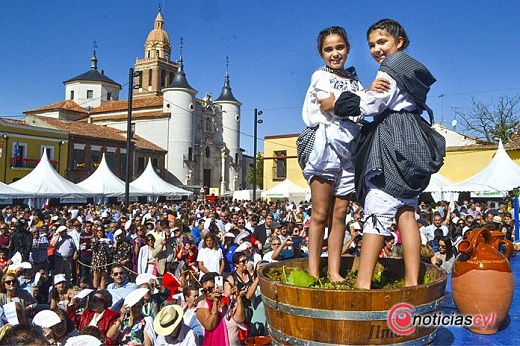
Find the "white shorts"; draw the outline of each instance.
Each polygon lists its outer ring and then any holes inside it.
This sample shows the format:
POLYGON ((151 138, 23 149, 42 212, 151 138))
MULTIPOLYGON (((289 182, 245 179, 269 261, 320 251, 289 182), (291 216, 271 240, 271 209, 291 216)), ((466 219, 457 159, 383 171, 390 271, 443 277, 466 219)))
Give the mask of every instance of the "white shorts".
MULTIPOLYGON (((347 150, 339 150, 339 144, 335 149, 332 142, 338 137, 333 137, 332 134, 338 128, 336 124, 329 124, 327 125, 321 124, 317 130, 314 148, 309 157, 309 159, 303 171, 304 176, 310 186, 312 178, 316 177, 320 177, 326 180, 333 182, 333 196, 347 196, 355 191, 355 178, 354 167, 350 155, 347 150), (343 157, 337 154, 339 151, 343 151, 343 157)), ((351 137, 343 142, 345 142, 353 139, 351 137)), ((340 130, 334 133, 341 133, 340 130)), ((344 147, 348 147, 347 143, 344 147)))
POLYGON ((370 187, 365 200, 363 233, 378 234, 384 236, 392 235, 391 230, 391 226, 394 221, 397 212, 401 207, 408 206, 416 208, 418 201, 418 197, 407 199, 398 199, 374 187, 370 187))

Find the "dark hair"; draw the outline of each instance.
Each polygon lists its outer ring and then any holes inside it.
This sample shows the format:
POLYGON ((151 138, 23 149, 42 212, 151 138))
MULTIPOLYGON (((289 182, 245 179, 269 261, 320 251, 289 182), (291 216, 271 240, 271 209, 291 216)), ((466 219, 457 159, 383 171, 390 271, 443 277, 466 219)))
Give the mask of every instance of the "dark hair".
POLYGON ((98 327, 94 326, 87 326, 79 330, 78 335, 89 335, 94 337, 98 339, 102 342, 104 342, 104 338, 102 333, 100 329, 98 327))
POLYGON ((232 262, 234 265, 238 264, 241 257, 245 257, 248 258, 248 256, 244 253, 241 251, 237 252, 235 252, 232 257, 232 262))
POLYGON ((215 281, 215 277, 219 275, 218 273, 214 272, 208 272, 202 276, 200 280, 200 284, 203 285, 205 282, 212 281, 214 282, 215 281))
POLYGON ((410 41, 404 29, 397 21, 390 19, 382 19, 376 23, 371 26, 370 27, 367 32, 367 39, 372 32, 378 30, 383 30, 389 35, 397 42, 400 36, 402 38, 403 42, 400 50, 403 50, 407 48, 410 42, 410 41))
POLYGON ((114 263, 111 268, 111 273, 113 272, 114 268, 120 268, 124 271, 126 271, 126 270, 122 264, 120 263, 114 263))
POLYGON ((0 345, 51 345, 44 335, 42 328, 34 325, 24 324, 18 324, 8 329, 4 336, 1 340, 0 345))
POLYGON ((198 289, 195 287, 191 285, 187 285, 189 286, 184 287, 182 291, 184 298, 188 297, 189 296, 191 292, 198 292, 198 289))
POLYGON ((451 239, 448 237, 443 237, 439 239, 439 241, 443 241, 446 247, 446 261, 450 260, 454 255, 453 247, 451 239))
POLYGON ((336 34, 342 37, 345 42, 347 51, 347 54, 350 50, 350 44, 345 29, 339 26, 332 26, 321 31, 318 36, 317 43, 318 53, 319 51, 320 56, 322 56, 323 41, 324 41, 327 36, 331 35, 336 34))
POLYGON ((104 289, 99 289, 93 293, 93 295, 98 294, 102 296, 104 300, 105 304, 104 303, 105 308, 107 308, 111 307, 113 302, 111 293, 108 290, 104 289))
POLYGON ((387 235, 389 236, 385 236, 384 239, 384 243, 391 242, 389 241, 395 240, 394 236, 392 235, 387 235))

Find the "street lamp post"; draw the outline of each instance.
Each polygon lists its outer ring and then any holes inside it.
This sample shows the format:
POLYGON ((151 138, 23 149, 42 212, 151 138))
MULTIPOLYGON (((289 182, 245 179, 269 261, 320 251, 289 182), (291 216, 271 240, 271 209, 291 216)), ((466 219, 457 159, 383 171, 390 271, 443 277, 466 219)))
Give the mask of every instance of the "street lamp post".
POLYGON ((129 207, 129 196, 131 173, 132 172, 131 167, 132 160, 131 159, 131 153, 132 145, 131 141, 133 136, 132 125, 132 109, 133 89, 137 89, 141 86, 134 83, 134 78, 139 76, 141 73, 141 71, 134 72, 134 68, 129 68, 129 78, 128 101, 127 129, 126 137, 127 135, 126 149, 127 153, 126 158, 125 185, 125 207, 129 207))
POLYGON ((263 114, 263 113, 260 109, 260 111, 255 108, 254 111, 254 155, 253 176, 253 201, 256 201, 257 179, 257 125, 263 122, 263 120, 258 120, 258 116, 263 114))

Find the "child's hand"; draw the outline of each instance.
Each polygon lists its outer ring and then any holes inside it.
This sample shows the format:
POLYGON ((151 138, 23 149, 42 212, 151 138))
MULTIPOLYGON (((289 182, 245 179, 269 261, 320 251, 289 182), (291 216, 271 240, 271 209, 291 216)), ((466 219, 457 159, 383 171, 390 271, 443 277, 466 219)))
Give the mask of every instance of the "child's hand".
POLYGON ((381 93, 386 92, 390 90, 390 83, 387 79, 381 78, 376 78, 372 83, 369 89, 371 91, 373 91, 381 93))
POLYGON ((329 97, 322 99, 318 99, 319 104, 322 112, 328 112, 333 110, 334 109, 335 99, 334 94, 331 92, 329 97))

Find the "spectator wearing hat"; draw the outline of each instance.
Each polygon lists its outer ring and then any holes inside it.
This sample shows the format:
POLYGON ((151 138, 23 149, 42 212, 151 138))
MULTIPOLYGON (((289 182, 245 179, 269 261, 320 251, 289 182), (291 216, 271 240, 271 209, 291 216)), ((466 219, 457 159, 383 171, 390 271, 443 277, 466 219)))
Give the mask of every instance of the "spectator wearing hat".
POLYGON ((30 294, 32 295, 33 288, 37 282, 35 282, 35 271, 32 265, 29 262, 29 265, 23 269, 23 274, 18 278, 19 280, 19 288, 26 291, 30 294))
POLYGON ((69 286, 67 282, 64 274, 55 274, 53 281, 53 286, 50 292, 50 308, 52 309, 57 307, 66 310, 69 302, 68 292, 69 286))
POLYGON ((153 326, 155 331, 158 335, 154 346, 188 346, 197 345, 196 338, 194 332, 185 324, 183 319, 184 313, 183 309, 179 305, 174 304, 168 305, 162 308, 154 320, 153 326))
POLYGON ((255 275, 254 271, 258 262, 262 261, 262 256, 256 251, 258 251, 256 247, 255 247, 249 242, 247 238, 246 237, 247 240, 243 242, 239 245, 235 251, 236 252, 234 253, 241 252, 248 258, 248 262, 246 263, 246 267, 250 273, 251 275, 255 275))
POLYGON ((47 234, 41 234, 39 226, 31 226, 31 232, 33 236, 33 241, 32 246, 29 257, 29 261, 32 263, 35 273, 41 268, 48 270, 50 265, 48 258, 48 253, 49 243, 47 238, 47 234))
POLYGON ((74 240, 71 236, 67 234, 67 226, 59 226, 54 236, 51 241, 52 246, 55 248, 54 257, 54 273, 64 273, 67 281, 69 283, 72 277, 73 265, 73 261, 77 259, 78 255, 78 250, 74 240))

